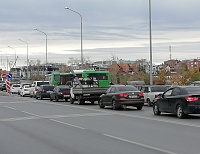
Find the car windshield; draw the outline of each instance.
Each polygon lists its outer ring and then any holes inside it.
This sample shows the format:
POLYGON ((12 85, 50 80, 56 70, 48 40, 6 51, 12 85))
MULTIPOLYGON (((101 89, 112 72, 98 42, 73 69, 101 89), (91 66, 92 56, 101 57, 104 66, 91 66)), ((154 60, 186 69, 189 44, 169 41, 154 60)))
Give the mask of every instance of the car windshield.
POLYGON ((119 86, 118 89, 120 91, 138 91, 138 89, 132 86, 119 86))
POLYGON ((165 86, 160 86, 158 87, 151 87, 151 92, 163 92, 167 90, 167 87, 165 86))
POLYGON ((196 86, 198 87, 186 87, 185 90, 186 90, 188 94, 200 94, 200 87, 196 86))

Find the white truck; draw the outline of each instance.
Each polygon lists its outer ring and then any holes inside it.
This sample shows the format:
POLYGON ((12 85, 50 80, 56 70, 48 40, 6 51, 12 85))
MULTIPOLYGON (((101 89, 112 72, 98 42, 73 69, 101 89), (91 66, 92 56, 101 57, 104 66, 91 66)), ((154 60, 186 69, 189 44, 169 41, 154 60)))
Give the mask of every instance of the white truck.
POLYGON ((152 106, 154 101, 158 96, 161 92, 162 93, 166 90, 167 90, 168 87, 165 85, 144 85, 146 86, 141 86, 143 87, 139 90, 144 94, 144 103, 147 103, 148 106, 152 106))

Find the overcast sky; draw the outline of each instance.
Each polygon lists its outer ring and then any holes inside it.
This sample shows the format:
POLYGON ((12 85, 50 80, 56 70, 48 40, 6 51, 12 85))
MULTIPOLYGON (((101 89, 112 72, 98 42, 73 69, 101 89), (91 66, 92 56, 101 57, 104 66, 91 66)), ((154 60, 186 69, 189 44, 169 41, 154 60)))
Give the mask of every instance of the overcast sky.
MULTIPOLYGON (((124 60, 150 59, 149 50, 149 0, 17 0, 0 0, 1 4, 0 15, 0 43, 1 59, 0 65, 5 62, 6 57, 4 53, 7 53, 9 61, 13 61, 15 49, 18 57, 17 65, 26 65, 26 43, 19 41, 19 39, 28 42, 29 60, 32 61, 39 59, 44 63, 46 57, 45 34, 34 30, 35 28, 46 33, 48 40, 48 62, 60 62, 67 63, 70 57, 81 58, 80 45, 80 16, 73 12, 63 8, 67 7, 82 14, 83 28, 83 57, 89 57, 91 61, 108 60, 114 56, 124 60), (13 48, 8 48, 9 45, 13 48)), ((199 57, 200 41, 200 0, 151 0, 152 18, 152 39, 153 63, 161 63, 170 58, 170 53, 169 46, 171 46, 171 58, 180 60, 189 59, 193 59, 199 57)))

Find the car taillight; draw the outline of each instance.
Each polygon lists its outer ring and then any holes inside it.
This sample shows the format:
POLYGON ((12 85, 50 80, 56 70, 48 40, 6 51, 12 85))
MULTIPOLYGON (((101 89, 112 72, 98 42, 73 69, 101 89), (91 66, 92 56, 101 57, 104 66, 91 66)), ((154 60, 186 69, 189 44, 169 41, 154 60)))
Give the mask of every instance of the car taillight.
POLYGON ((44 89, 40 92, 44 93, 44 89))
POLYGON ((69 92, 62 92, 63 95, 69 94, 69 92))
POLYGON ((128 94, 124 93, 122 93, 118 95, 120 96, 118 97, 123 98, 128 97, 128 94))
POLYGON ((185 98, 187 102, 188 100, 189 102, 193 101, 197 101, 198 99, 198 97, 187 97, 185 98))
POLYGON ((155 95, 155 98, 158 98, 158 95, 155 95))
POLYGON ((139 93, 138 96, 140 97, 144 97, 144 94, 143 93, 139 93))

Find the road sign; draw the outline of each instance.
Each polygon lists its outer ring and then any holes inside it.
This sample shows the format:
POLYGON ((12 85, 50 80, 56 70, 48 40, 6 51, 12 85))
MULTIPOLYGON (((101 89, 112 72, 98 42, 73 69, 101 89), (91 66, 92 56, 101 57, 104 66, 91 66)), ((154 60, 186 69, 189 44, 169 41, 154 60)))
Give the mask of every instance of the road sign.
POLYGON ((1 77, 3 78, 7 78, 7 74, 2 74, 1 77))
POLYGON ((12 78, 12 74, 10 72, 7 76, 8 78, 12 78))

